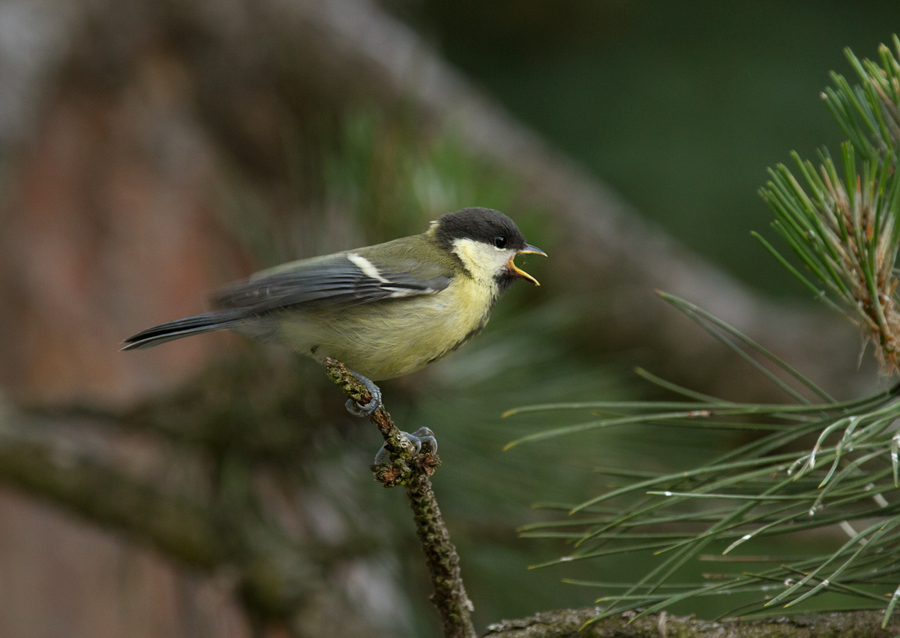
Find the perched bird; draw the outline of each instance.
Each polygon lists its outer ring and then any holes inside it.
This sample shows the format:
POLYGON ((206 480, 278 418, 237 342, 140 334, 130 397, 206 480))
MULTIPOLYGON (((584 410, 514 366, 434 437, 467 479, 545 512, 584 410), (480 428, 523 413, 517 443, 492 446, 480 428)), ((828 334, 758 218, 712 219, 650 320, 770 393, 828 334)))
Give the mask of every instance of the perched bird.
POLYGON ((363 248, 288 263, 262 272, 222 289, 211 298, 214 311, 165 323, 145 330, 125 340, 124 350, 145 348, 188 336, 224 329, 283 345, 322 362, 327 356, 343 362, 372 391, 373 401, 365 406, 348 401, 348 409, 355 414, 369 414, 380 406, 380 392, 372 381, 388 379, 412 373, 456 350, 484 327, 496 301, 516 277, 539 283, 514 264, 516 254, 546 254, 527 242, 513 221, 501 212, 484 208, 466 208, 434 220, 426 232, 363 248))

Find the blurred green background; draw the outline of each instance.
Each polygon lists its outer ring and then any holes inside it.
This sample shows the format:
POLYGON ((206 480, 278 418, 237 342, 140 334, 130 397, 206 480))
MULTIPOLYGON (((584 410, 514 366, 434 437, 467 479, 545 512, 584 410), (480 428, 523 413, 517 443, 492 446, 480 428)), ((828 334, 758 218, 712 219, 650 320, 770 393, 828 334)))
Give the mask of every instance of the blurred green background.
POLYGON ((459 67, 515 115, 620 192, 646 217, 655 221, 687 245, 760 290, 777 295, 804 293, 749 235, 751 230, 765 231, 771 218, 756 191, 767 181, 766 168, 787 160, 792 149, 811 160, 823 144, 835 151, 843 136, 817 96, 830 81, 829 72, 853 73, 841 51, 848 46, 860 57, 877 58, 877 47, 900 28, 900 11, 895 3, 884 0, 746 1, 742 2, 641 0, 420 0, 393 0, 394 12, 418 27, 451 62, 459 67))
MULTIPOLYGON (((823 144, 836 152, 844 136, 819 98, 833 70, 855 79, 842 51, 846 46, 862 57, 877 58, 877 47, 900 28, 897 4, 883 1, 742 2, 639 0, 564 0, 558 1, 396 0, 388 5, 512 114, 622 194, 639 211, 694 250, 765 294, 808 299, 808 293, 749 235, 753 229, 769 236, 770 214, 757 192, 767 179, 766 168, 788 160, 792 150, 813 161, 823 144)), ((553 500, 554 488, 572 496, 612 485, 600 478, 586 479, 589 467, 613 458, 616 467, 689 467, 734 444, 736 437, 629 427, 627 432, 599 432, 552 445, 534 444, 538 451, 515 449, 499 457, 502 464, 523 460, 541 464, 532 499, 553 500), (545 476, 546 467, 559 467, 559 456, 540 458, 557 447, 568 450, 567 476, 545 476)), ((641 576, 655 564, 652 556, 597 559, 591 566, 562 565, 545 571, 523 575, 513 593, 502 595, 484 596, 486 616, 528 612, 523 600, 546 607, 589 602, 596 590, 560 590, 552 582, 561 576, 620 582, 641 576)), ((611 382, 603 390, 568 387, 572 396, 625 397, 635 388, 611 382)), ((694 601, 672 612, 709 615, 738 603, 734 601, 694 601)), ((505 566, 497 558, 465 548, 483 572, 497 569, 517 574, 516 560, 505 566)), ((760 550, 774 554, 810 550, 810 540, 802 548, 782 539, 760 550)), ((696 578, 702 571, 728 571, 741 568, 704 563, 691 565, 681 577, 696 578)), ((566 554, 562 543, 532 541, 540 555, 566 554)), ((572 353, 567 353, 541 370, 556 370, 572 353)), ((478 472, 499 462, 490 456, 480 461, 478 472)), ((814 601, 813 606, 840 606, 844 600, 814 601)), ((815 542, 827 547, 841 538, 819 538, 815 542)), ((490 432, 503 432, 504 426, 490 423, 490 432)), ((494 395, 514 401, 507 390, 494 395)), ((505 489, 503 499, 519 500, 505 489)))

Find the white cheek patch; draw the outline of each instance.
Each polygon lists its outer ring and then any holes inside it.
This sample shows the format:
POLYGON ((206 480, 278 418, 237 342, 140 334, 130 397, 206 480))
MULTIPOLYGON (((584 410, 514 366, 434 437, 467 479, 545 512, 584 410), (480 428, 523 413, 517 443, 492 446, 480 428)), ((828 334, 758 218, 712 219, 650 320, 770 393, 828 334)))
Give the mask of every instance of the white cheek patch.
POLYGON ((465 267, 474 278, 485 280, 492 280, 507 264, 512 256, 512 251, 498 249, 490 245, 467 238, 454 240, 452 250, 460 259, 465 267))

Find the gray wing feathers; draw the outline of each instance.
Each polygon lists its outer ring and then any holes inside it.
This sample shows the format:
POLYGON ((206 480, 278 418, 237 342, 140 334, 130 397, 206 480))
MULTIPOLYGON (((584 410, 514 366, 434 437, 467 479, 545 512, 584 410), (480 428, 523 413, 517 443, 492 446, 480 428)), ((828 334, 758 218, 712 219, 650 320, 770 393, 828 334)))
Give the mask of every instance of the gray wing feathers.
POLYGON ((400 261, 400 270, 410 267, 407 272, 391 272, 354 253, 347 253, 297 262, 262 273, 248 280, 225 288, 213 297, 211 304, 219 310, 162 324, 143 331, 127 339, 123 350, 146 348, 184 337, 233 327, 243 322, 274 312, 293 307, 348 307, 386 299, 438 293, 449 285, 450 279, 440 267, 427 266, 415 260, 400 261))
POLYGON ((366 260, 356 257, 356 263, 344 255, 337 255, 327 261, 306 265, 302 261, 294 268, 255 278, 227 287, 214 296, 212 302, 215 307, 232 309, 242 308, 255 315, 293 306, 350 306, 368 303, 384 299, 437 293, 449 285, 450 277, 439 275, 425 280, 409 273, 398 273, 378 268, 366 260))

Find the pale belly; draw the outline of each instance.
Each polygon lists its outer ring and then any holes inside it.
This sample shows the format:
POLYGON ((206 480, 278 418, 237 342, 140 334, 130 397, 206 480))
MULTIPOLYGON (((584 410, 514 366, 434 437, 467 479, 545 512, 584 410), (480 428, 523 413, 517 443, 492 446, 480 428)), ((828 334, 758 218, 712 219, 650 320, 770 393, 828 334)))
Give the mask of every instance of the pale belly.
POLYGON ((327 357, 335 358, 356 372, 374 381, 396 377, 408 374, 442 358, 462 345, 481 330, 487 322, 491 306, 496 298, 496 286, 475 285, 470 282, 463 286, 452 284, 442 292, 434 295, 389 300, 340 309, 317 309, 283 315, 277 319, 273 337, 278 341, 321 362, 327 357), (483 310, 471 312, 474 307, 483 310))

